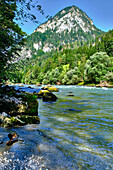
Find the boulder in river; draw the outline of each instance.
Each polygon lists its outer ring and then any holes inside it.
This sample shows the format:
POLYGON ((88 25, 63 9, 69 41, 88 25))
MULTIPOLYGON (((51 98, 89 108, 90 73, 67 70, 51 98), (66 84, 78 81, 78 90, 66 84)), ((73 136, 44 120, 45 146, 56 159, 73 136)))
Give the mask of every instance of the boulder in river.
POLYGON ((40 90, 40 92, 38 94, 38 98, 42 98, 44 102, 56 101, 58 98, 56 97, 57 96, 47 90, 40 90))
POLYGON ((51 92, 59 92, 58 88, 54 87, 56 86, 47 85, 47 86, 42 87, 42 90, 47 90, 51 92))

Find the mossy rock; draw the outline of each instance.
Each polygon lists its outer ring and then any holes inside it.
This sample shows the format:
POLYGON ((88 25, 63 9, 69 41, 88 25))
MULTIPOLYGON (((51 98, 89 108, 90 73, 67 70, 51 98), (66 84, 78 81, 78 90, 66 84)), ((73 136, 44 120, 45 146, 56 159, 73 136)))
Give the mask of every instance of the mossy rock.
POLYGON ((55 101, 58 99, 53 93, 49 92, 50 93, 46 93, 42 96, 44 97, 42 98, 44 102, 48 102, 55 101))
POLYGON ((24 122, 20 120, 16 117, 11 117, 9 118, 5 118, 2 123, 1 126, 4 127, 11 127, 17 125, 15 126, 20 125, 25 125, 25 122, 24 122))
POLYGON ((25 100, 22 99, 22 103, 17 105, 18 104, 13 103, 15 102, 10 102, 4 101, 0 102, 0 107, 1 105, 0 109, 2 113, 3 111, 7 113, 11 116, 14 116, 22 114, 27 115, 32 115, 30 116, 35 115, 37 116, 38 114, 38 101, 36 100, 33 101, 32 99, 30 102, 30 95, 29 97, 29 101, 25 100))
POLYGON ((44 102, 45 100, 45 102, 56 101, 58 99, 55 95, 47 90, 40 90, 40 92, 38 94, 38 98, 42 98, 44 102))
POLYGON ((55 87, 55 86, 52 86, 48 87, 48 90, 51 92, 59 92, 58 88, 55 87))
POLYGON ((14 87, 6 85, 7 86, 0 87, 0 96, 2 93, 2 95, 6 94, 11 97, 11 96, 15 96, 16 94, 16 89, 15 91, 14 87))
POLYGON ((42 87, 42 90, 47 90, 51 92, 59 92, 58 88, 57 88, 54 86, 49 85, 47 86, 42 87))
POLYGON ((16 106, 13 102, 5 101, 7 100, 4 100, 0 101, 0 113, 5 112, 9 114, 10 115, 17 112, 18 108, 16 106))
POLYGON ((25 121, 25 124, 35 124, 40 123, 40 120, 38 116, 34 116, 24 115, 20 117, 20 121, 21 119, 24 123, 25 121))
POLYGON ((26 113, 27 111, 27 105, 23 104, 19 104, 18 107, 18 114, 26 113))
POLYGON ((19 109, 18 110, 18 114, 22 114, 21 113, 25 115, 36 116, 37 116, 38 112, 38 105, 37 96, 33 94, 23 94, 25 95, 21 96, 23 103, 23 104, 18 105, 19 109))
POLYGON ((4 127, 12 127, 13 125, 12 120, 11 122, 11 118, 5 118, 2 123, 1 125, 4 127))
POLYGON ((10 118, 13 125, 25 125, 25 122, 20 119, 21 118, 16 117, 12 117, 10 118))
POLYGON ((39 124, 40 120, 39 122, 38 111, 38 105, 37 96, 33 94, 30 94, 18 91, 15 90, 14 87, 4 86, 5 87, 0 87, 0 113, 4 113, 3 112, 7 113, 8 116, 6 117, 2 117, 0 118, 0 122, 1 126, 6 127, 11 127, 17 125, 23 125, 32 123, 33 124, 38 122, 39 124))
POLYGON ((47 90, 40 90, 38 94, 38 98, 41 98, 45 95, 43 94, 48 94, 50 92, 47 90))
POLYGON ((40 123, 40 120, 38 116, 33 116, 25 115, 21 115, 23 116, 15 117, 5 118, 2 123, 1 126, 4 127, 5 127, 20 126, 28 124, 35 124, 40 123))
POLYGON ((37 96, 33 94, 24 93, 19 91, 17 91, 13 88, 15 87, 5 86, 0 88, 0 113, 5 112, 11 116, 14 116, 22 114, 27 115, 33 116, 37 116, 38 114, 38 105, 37 96))
POLYGON ((0 124, 2 124, 3 120, 3 119, 0 118, 0 124))

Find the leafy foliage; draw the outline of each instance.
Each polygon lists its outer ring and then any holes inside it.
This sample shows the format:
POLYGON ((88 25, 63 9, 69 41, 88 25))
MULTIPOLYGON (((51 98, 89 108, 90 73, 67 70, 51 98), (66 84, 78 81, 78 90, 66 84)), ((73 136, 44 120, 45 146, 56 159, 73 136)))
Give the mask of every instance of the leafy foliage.
POLYGON ((25 39, 24 40, 25 33, 23 32, 22 31, 18 25, 13 21, 15 16, 15 12, 17 7, 16 6, 16 2, 12 0, 2 0, 4 1, 0 1, 0 81, 1 79, 1 82, 4 77, 4 71, 3 71, 7 65, 7 62, 13 58, 16 54, 17 56, 17 51, 21 49, 20 47, 24 45, 25 39))
POLYGON ((85 82, 95 83, 99 83, 102 80, 109 70, 110 64, 110 59, 108 55, 104 52, 98 52, 96 53, 90 57, 88 61, 87 61, 85 65, 84 78, 85 82))
MULTIPOLYGON (((34 14, 30 13, 33 8, 38 11, 43 15, 45 15, 44 12, 38 2, 34 3, 34 1, 32 0, 1 0, 0 3, 0 82, 5 81, 6 79, 6 75, 5 71, 10 68, 8 68, 11 62, 19 55, 19 50, 20 52, 22 48, 21 47, 25 45, 26 39, 26 35, 15 21, 17 20, 22 24, 25 22, 29 19, 33 21, 31 22, 38 23, 37 18, 34 14)), ((48 15, 47 18, 49 17, 48 15)))
MULTIPOLYGON (((25 16, 24 10, 25 8, 20 7, 18 10, 17 6, 17 2, 30 10, 32 6, 33 1, 31 0, 28 1, 24 0, 3 0, 2 2, 0 1, 0 54, 0 78, 1 82, 4 79, 10 82, 16 83, 20 82, 28 84, 35 84, 39 83, 46 84, 55 84, 59 83, 64 84, 71 84, 98 83, 102 80, 113 81, 113 73, 112 75, 113 67, 113 29, 104 35, 100 36, 95 39, 91 39, 89 34, 85 35, 85 32, 84 34, 80 28, 78 34, 74 34, 73 29, 69 34, 68 30, 64 33, 57 35, 55 31, 49 29, 44 33, 36 32, 27 38, 28 42, 27 45, 27 49, 31 49, 32 58, 30 59, 21 60, 17 63, 8 62, 13 58, 18 55, 18 51, 21 50, 21 46, 23 46, 25 42, 25 35, 19 27, 14 21, 14 18, 18 15, 22 16, 25 19, 29 18, 28 12, 25 16), (58 50, 53 50, 49 52, 44 53, 43 51, 44 43, 50 43, 51 41, 58 50), (37 50, 33 46, 33 42, 38 43, 42 41, 41 45, 41 49, 37 50), (82 41, 79 36, 83 36, 89 41, 82 41), (19 13, 20 8, 23 10, 19 13), (65 46, 63 43, 60 42, 65 42, 65 46), (76 40, 79 39, 79 41, 76 40)), ((30 18, 35 22, 36 18, 32 16, 34 18, 30 18)), ((37 9, 41 10, 40 5, 37 9)))
MULTIPOLYGON (((103 36, 98 38, 97 38, 95 42, 87 42, 79 43, 81 42, 76 42, 71 45, 64 46, 62 50, 58 52, 58 50, 45 53, 41 51, 31 58, 32 59, 26 60, 22 60, 17 64, 10 66, 10 70, 8 76, 7 74, 7 78, 10 80, 9 81, 26 83, 27 84, 35 84, 39 83, 44 84, 55 84, 59 83, 64 84, 78 84, 91 83, 95 84, 100 82, 105 79, 108 83, 113 81, 113 73, 112 75, 113 67, 113 55, 112 57, 108 55, 105 47, 107 42, 110 38, 107 38, 104 44, 104 37, 106 37, 106 35, 103 36), (17 71, 14 68, 16 67, 17 71)), ((111 30, 110 33, 111 35, 111 30)))

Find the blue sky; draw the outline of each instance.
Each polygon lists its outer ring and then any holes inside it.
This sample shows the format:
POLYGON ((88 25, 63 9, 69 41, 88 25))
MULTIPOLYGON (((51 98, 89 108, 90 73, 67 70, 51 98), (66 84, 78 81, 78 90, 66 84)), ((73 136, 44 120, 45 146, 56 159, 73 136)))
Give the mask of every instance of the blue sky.
MULTIPOLYGON (((53 17, 55 14, 64 8, 68 6, 70 6, 74 5, 78 7, 86 13, 93 21, 96 27, 104 31, 108 31, 111 29, 113 29, 113 0, 38 0, 39 4, 40 6, 41 4, 43 11, 44 9, 45 15, 49 15, 53 17)), ((31 21, 28 21, 28 22, 23 25, 25 26, 22 26, 22 30, 29 34, 30 34, 36 29, 38 25, 33 24, 31 21)), ((45 22, 47 19, 39 13, 37 11, 33 11, 33 12, 37 17, 40 22, 41 23, 45 22)), ((35 1, 37 0, 33 0, 35 1)))

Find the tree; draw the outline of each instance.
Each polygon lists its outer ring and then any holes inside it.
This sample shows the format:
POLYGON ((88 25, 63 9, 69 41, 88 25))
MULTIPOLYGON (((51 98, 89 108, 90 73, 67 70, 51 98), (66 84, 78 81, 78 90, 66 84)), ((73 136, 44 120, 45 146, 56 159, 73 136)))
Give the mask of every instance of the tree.
POLYGON ((113 30, 110 30, 110 32, 109 30, 103 38, 103 40, 105 47, 105 49, 107 53, 109 56, 113 57, 113 30))
POLYGON ((104 77, 109 70, 110 62, 110 58, 107 54, 106 52, 98 52, 94 54, 95 55, 90 56, 89 61, 88 59, 85 65, 84 77, 84 81, 86 82, 93 83, 99 83, 102 79, 103 81, 104 77))
POLYGON ((12 58, 13 56, 17 55, 17 51, 20 50, 20 46, 23 45, 24 45, 25 40, 24 35, 25 37, 25 34, 15 22, 13 21, 15 16, 15 12, 17 7, 15 1, 11 0, 3 0, 1 1, 0 2, 0 82, 4 77, 4 70, 6 66, 7 68, 8 63, 12 58))
POLYGON ((8 66, 8 64, 15 56, 19 55, 18 52, 19 51, 21 50, 21 45, 22 47, 25 43, 25 36, 26 34, 24 33, 16 22, 16 20, 21 21, 21 23, 25 22, 29 19, 36 23, 38 23, 36 16, 35 16, 31 13, 30 12, 31 9, 34 8, 44 15, 44 13, 40 5, 37 5, 37 3, 34 3, 33 0, 0 0, 0 82, 1 82, 6 79, 5 74, 6 73, 4 73, 8 66))

